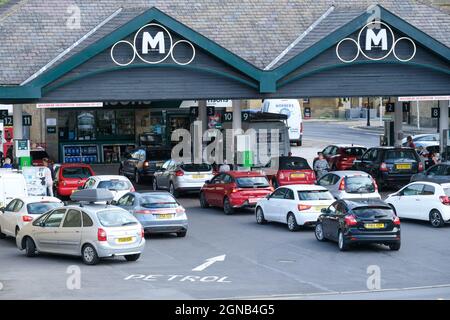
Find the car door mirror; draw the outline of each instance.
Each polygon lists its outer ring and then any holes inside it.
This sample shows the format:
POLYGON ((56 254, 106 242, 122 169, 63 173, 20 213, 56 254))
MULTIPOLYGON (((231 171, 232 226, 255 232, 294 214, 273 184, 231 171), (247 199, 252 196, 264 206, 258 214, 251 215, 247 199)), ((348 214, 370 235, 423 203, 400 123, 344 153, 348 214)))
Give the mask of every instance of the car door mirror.
POLYGON ((45 227, 46 226, 44 221, 41 221, 38 225, 41 227, 45 227))

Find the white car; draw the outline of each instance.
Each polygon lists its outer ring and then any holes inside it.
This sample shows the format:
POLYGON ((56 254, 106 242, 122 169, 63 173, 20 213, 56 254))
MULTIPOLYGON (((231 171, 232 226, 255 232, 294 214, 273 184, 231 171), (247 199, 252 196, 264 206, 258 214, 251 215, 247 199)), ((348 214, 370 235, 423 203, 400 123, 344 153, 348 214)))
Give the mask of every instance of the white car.
POLYGON ((315 225, 322 209, 329 207, 335 200, 331 193, 326 189, 322 187, 314 185, 288 185, 277 189, 266 198, 259 200, 255 208, 256 220, 258 224, 264 224, 269 221, 277 222, 287 224, 289 230, 294 231, 298 230, 300 226, 311 226, 315 225))
POLYGON ((31 196, 27 197, 23 197, 14 199, 0 212, 0 238, 7 236, 16 237, 16 234, 27 224, 46 212, 55 208, 61 207, 65 204, 59 199, 54 197, 42 196, 31 196))
MULTIPOLYGON (((413 141, 416 147, 417 148, 423 146, 421 147, 426 147, 430 146, 439 145, 440 141, 439 134, 435 133, 433 134, 421 134, 412 136, 413 141)), ((402 146, 406 146, 407 144, 407 138, 403 138, 405 139, 402 139, 402 146)))
POLYGON ((376 182, 368 173, 361 171, 345 170, 343 171, 334 171, 324 175, 318 180, 316 184, 326 188, 331 192, 336 199, 345 199, 349 200, 356 199, 381 199, 376 182))
POLYGON ((144 249, 145 243, 144 231, 142 226, 134 216, 124 209, 114 206, 94 203, 102 201, 111 202, 114 195, 109 191, 104 189, 79 190, 70 197, 74 201, 87 202, 76 205, 63 206, 50 211, 42 215, 34 221, 24 226, 17 234, 16 243, 20 250, 25 250, 28 257, 32 257, 41 252, 68 255, 81 256, 85 264, 92 265, 97 264, 101 258, 123 256, 128 261, 137 261, 144 249))
POLYGON ((127 177, 118 175, 95 175, 97 176, 92 176, 84 183, 83 189, 106 189, 112 192, 115 201, 119 200, 122 196, 129 192, 134 192, 135 189, 130 181, 127 177))
POLYGON ((446 223, 450 222, 450 183, 438 184, 430 182, 420 182, 414 182, 407 185, 394 194, 389 195, 385 202, 389 204, 395 211, 398 217, 405 218, 429 221, 433 227, 441 227, 446 223))

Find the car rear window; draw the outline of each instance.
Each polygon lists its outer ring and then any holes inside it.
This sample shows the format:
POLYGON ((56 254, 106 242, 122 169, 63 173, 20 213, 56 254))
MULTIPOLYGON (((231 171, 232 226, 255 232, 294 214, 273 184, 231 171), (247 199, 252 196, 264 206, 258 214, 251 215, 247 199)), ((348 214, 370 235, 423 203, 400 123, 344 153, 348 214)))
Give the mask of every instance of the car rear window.
POLYGON ((133 225, 138 223, 134 217, 129 213, 125 211, 119 210, 110 209, 97 212, 97 216, 101 225, 105 227, 117 227, 124 226, 133 225))
POLYGON ((298 191, 298 194, 299 200, 309 201, 310 200, 334 200, 334 198, 331 193, 327 190, 310 190, 306 191, 298 191))
POLYGON ((240 177, 236 179, 236 183, 239 188, 245 188, 264 187, 269 187, 269 185, 268 181, 266 177, 240 177))
POLYGON ((413 150, 388 150, 386 153, 386 160, 395 160, 399 159, 416 160, 415 151, 413 150))
POLYGON ((279 164, 279 169, 282 170, 309 170, 311 169, 306 159, 298 157, 292 157, 290 158, 281 158, 279 164))
POLYGON ((38 202, 34 203, 31 203, 27 204, 27 212, 30 214, 42 214, 56 208, 62 207, 64 204, 61 202, 38 202))
POLYGON ((30 152, 30 156, 31 156, 33 160, 42 160, 44 158, 48 157, 48 156, 47 152, 43 151, 32 151, 30 152))
POLYGON ((62 176, 66 178, 77 178, 81 179, 90 177, 91 175, 91 171, 86 167, 74 167, 72 168, 63 168, 62 172, 62 176))
POLYGON ((132 186, 130 182, 125 180, 106 180, 104 181, 100 181, 97 188, 102 189, 107 189, 113 191, 118 191, 129 190, 132 186))
POLYGON ((444 191, 447 197, 448 195, 450 198, 450 188, 444 188, 444 191))
POLYGON ((147 153, 147 160, 150 161, 167 160, 171 158, 171 150, 148 150, 147 153))
POLYGON ((358 207, 353 209, 352 211, 357 217, 366 218, 389 218, 394 216, 394 212, 391 208, 383 207, 373 207, 366 206, 362 207, 358 207))
POLYGON ((178 207, 178 203, 172 196, 168 195, 152 195, 150 196, 143 196, 141 202, 141 206, 149 209, 166 208, 174 208, 178 207))
POLYGON ((180 166, 181 169, 187 172, 204 172, 211 171, 212 169, 211 165, 207 164, 184 164, 180 166))
POLYGON ((346 177, 345 184, 345 191, 349 193, 368 193, 375 192, 375 185, 373 181, 370 177, 366 176, 352 176, 350 177, 346 177))
POLYGON ((366 149, 364 148, 350 147, 352 148, 344 148, 343 151, 344 154, 350 156, 362 156, 366 149))

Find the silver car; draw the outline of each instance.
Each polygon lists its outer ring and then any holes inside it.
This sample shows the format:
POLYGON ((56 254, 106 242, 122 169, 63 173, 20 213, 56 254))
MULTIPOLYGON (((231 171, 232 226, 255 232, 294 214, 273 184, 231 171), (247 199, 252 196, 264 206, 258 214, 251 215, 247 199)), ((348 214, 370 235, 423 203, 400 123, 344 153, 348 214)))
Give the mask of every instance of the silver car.
POLYGON ((163 189, 168 191, 177 198, 182 192, 199 192, 202 187, 207 180, 211 180, 213 177, 213 173, 212 166, 208 164, 185 164, 177 162, 173 160, 167 160, 159 170, 155 172, 153 182, 153 190, 163 189))
MULTIPOLYGON (((39 253, 50 253, 81 256, 85 264, 92 265, 97 264, 101 258, 124 256, 127 261, 134 261, 138 260, 145 247, 144 231, 138 220, 127 211, 118 207, 109 205, 91 203, 95 201, 103 201, 107 199, 100 197, 94 197, 87 200, 88 204, 70 205, 55 209, 44 214, 20 230, 16 238, 17 247, 21 250, 25 250, 28 257, 32 257, 39 253)), ((82 190, 73 194, 82 193, 86 194, 93 190, 82 190)), ((100 189, 100 193, 109 192, 112 201, 112 194, 107 190, 100 189)))
POLYGON ((376 182, 368 173, 361 171, 343 170, 345 171, 336 171, 326 174, 315 183, 326 188, 327 188, 336 199, 365 199, 372 198, 381 199, 376 182))
POLYGON ((115 204, 120 207, 128 211, 134 215, 144 227, 144 231, 150 233, 175 233, 179 237, 185 237, 188 229, 188 219, 184 209, 171 194, 165 191, 156 191, 143 193, 131 192, 121 197, 115 204))

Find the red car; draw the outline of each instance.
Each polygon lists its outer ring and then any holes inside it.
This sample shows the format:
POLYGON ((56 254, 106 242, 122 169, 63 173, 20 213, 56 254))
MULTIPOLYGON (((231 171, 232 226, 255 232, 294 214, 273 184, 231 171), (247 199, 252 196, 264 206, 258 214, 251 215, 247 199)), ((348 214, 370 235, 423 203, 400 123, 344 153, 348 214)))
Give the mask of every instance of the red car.
POLYGON ((245 171, 229 171, 217 175, 211 180, 206 182, 202 188, 200 194, 200 203, 202 208, 206 208, 210 206, 222 207, 227 215, 232 214, 236 208, 250 208, 255 206, 258 200, 265 197, 273 191, 265 175, 258 172, 245 171))
POLYGON ((314 184, 316 180, 316 176, 314 171, 309 165, 305 158, 293 156, 281 156, 283 157, 272 158, 271 160, 262 170, 271 182, 274 188, 278 188, 280 186, 296 184, 314 184))
MULTIPOLYGON (((354 145, 330 145, 325 148, 322 152, 325 158, 328 162, 331 170, 333 171, 340 170, 348 170, 352 169, 354 160, 359 160, 364 153, 367 149, 366 147, 354 145)), ((315 157, 314 162, 319 158, 315 157)))
POLYGON ((81 163, 73 163, 69 164, 62 164, 56 169, 54 187, 55 185, 55 195, 62 197, 68 197, 76 190, 80 187, 82 187, 89 177, 95 175, 95 174, 90 165, 81 163))

